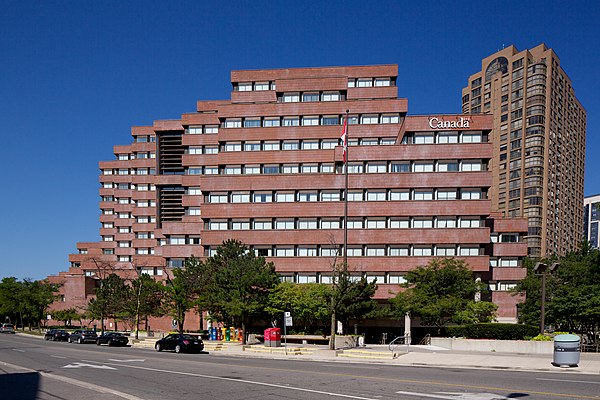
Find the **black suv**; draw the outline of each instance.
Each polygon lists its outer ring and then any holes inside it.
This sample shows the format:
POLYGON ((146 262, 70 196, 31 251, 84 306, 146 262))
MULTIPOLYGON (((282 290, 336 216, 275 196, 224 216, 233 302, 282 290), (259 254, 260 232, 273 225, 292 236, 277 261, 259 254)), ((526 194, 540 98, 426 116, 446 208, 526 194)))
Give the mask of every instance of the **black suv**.
POLYGON ((92 343, 96 343, 97 339, 97 335, 95 331, 89 330, 85 330, 79 329, 70 334, 68 341, 70 343, 76 342, 81 344, 87 342, 92 343))

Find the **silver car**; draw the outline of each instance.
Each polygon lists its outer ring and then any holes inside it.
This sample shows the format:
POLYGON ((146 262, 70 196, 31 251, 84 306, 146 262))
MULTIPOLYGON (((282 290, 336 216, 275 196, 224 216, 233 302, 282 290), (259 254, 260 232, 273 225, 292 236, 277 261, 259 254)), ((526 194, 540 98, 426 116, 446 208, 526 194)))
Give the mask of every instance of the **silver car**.
POLYGON ((0 333, 10 333, 14 334, 15 333, 14 326, 13 324, 5 323, 4 323, 0 325, 0 333))

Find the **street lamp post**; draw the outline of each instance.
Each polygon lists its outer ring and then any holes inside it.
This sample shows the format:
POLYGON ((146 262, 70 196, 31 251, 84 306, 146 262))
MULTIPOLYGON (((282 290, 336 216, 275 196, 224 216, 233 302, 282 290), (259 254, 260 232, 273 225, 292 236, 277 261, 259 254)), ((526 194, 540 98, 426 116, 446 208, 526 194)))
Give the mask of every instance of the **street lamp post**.
POLYGON ((534 271, 539 275, 541 275, 541 306, 540 329, 540 334, 543 335, 545 331, 545 310, 546 288, 546 273, 554 271, 560 264, 557 262, 553 262, 549 267, 546 263, 539 262, 534 265, 534 271))

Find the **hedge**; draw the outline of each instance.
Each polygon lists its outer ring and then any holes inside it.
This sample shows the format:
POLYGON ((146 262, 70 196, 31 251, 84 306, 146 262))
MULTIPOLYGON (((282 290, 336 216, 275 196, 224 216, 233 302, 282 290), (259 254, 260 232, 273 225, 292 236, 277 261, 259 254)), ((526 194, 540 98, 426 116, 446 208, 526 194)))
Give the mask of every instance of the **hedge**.
POLYGON ((509 340, 528 340, 535 336, 539 333, 539 327, 529 325, 501 323, 480 323, 478 324, 456 326, 449 326, 445 327, 446 336, 451 337, 462 337, 472 339, 486 339, 509 340))

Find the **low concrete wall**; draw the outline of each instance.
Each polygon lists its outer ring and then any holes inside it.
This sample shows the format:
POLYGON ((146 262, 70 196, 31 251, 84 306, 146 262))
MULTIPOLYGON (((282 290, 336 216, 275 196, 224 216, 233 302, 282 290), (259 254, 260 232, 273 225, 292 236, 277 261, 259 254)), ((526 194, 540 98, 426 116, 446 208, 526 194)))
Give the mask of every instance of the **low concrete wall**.
POLYGON ((441 338, 431 337, 431 345, 453 350, 461 351, 494 352, 519 353, 528 354, 553 354, 553 341, 529 341, 507 340, 466 339, 458 338, 441 338))

